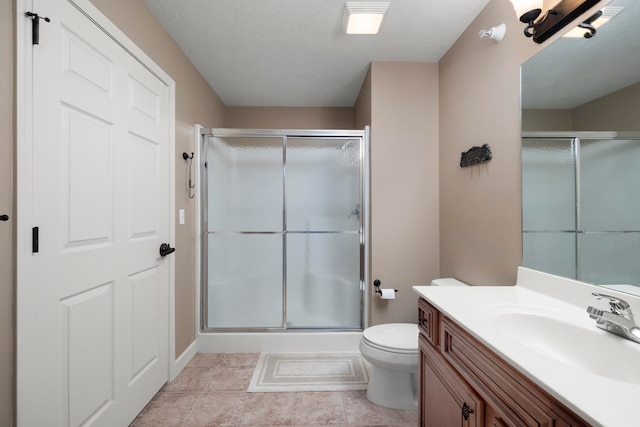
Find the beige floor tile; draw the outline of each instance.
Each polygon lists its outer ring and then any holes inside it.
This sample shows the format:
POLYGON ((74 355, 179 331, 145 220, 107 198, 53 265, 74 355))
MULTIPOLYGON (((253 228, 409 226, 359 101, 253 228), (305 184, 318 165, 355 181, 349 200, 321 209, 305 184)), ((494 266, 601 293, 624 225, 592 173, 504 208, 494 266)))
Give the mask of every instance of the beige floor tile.
POLYGON ((208 383, 212 380, 214 371, 210 368, 186 367, 182 371, 172 383, 165 385, 162 389, 162 391, 167 392, 204 391, 208 383))
POLYGON ((299 427, 414 427, 418 425, 418 410, 396 410, 377 406, 366 400, 366 391, 277 393, 245 393, 260 353, 223 354, 205 354, 199 353, 170 385, 165 385, 133 423, 131 427, 215 426, 240 425, 244 427, 272 425, 299 427))
POLYGON ((350 424, 379 425, 391 424, 392 425, 417 423, 418 417, 418 410, 401 410, 381 407, 372 403, 366 399, 366 391, 348 391, 343 394, 347 419, 350 424))
POLYGON ((247 393, 246 406, 243 416, 240 421, 240 426, 260 426, 269 425, 271 426, 292 425, 294 417, 294 410, 296 403, 296 393, 247 393))
POLYGON ((232 392, 228 393, 203 393, 188 418, 184 425, 189 427, 204 426, 210 427, 219 426, 234 426, 238 425, 240 417, 245 408, 246 393, 242 392, 232 392))
POLYGON ((241 391, 246 392, 252 377, 254 369, 253 367, 231 367, 221 366, 214 369, 213 370, 212 378, 206 388, 206 392, 227 391, 241 391))
POLYGON ((255 368, 260 355, 260 353, 226 353, 224 359, 222 362, 222 366, 233 367, 250 367, 255 368))
POLYGON ((219 366, 222 362, 225 356, 225 353, 197 353, 188 364, 187 367, 195 367, 210 368, 219 366))
POLYGON ((343 399, 343 392, 307 392, 305 393, 296 393, 295 424, 300 425, 328 425, 347 424, 347 419, 343 399))
POLYGON ((132 424, 133 427, 178 427, 182 425, 200 397, 201 393, 175 393, 159 392, 132 424))

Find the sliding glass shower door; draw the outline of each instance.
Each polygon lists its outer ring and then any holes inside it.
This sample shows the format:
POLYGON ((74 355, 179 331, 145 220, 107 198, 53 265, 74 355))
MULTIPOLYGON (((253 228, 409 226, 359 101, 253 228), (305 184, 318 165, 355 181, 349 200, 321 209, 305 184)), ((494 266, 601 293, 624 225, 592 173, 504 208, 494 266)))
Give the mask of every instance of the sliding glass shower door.
POLYGON ((206 313, 208 317, 207 327, 229 328, 262 327, 269 328, 282 327, 283 293, 282 285, 283 275, 282 261, 283 222, 282 207, 284 197, 283 190, 283 159, 282 138, 210 137, 206 141, 204 173, 206 177, 207 195, 206 199, 207 261, 206 313))
POLYGON ((362 213, 364 176, 363 162, 365 150, 364 132, 300 131, 293 135, 277 131, 220 130, 203 139, 203 183, 206 188, 203 215, 204 245, 203 330, 303 329, 360 329, 362 324, 364 242, 362 213))

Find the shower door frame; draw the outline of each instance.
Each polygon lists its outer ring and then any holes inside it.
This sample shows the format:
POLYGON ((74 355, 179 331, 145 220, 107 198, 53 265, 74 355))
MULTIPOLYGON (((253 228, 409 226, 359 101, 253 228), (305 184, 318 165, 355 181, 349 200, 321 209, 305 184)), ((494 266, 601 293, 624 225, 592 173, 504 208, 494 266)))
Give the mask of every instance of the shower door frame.
MULTIPOLYGON (((346 332, 361 331, 367 326, 368 308, 366 303, 368 299, 369 267, 370 173, 370 129, 368 125, 362 130, 287 129, 200 128, 198 162, 200 190, 198 194, 200 201, 198 210, 200 234, 199 240, 200 280, 199 329, 201 333, 248 332, 305 332, 309 331, 330 332, 346 332), (208 247, 207 240, 209 235, 208 224, 208 215, 202 212, 208 208, 208 186, 206 182, 206 137, 283 138, 282 172, 283 176, 283 214, 285 219, 287 214, 286 201, 286 138, 327 139, 360 139, 360 160, 359 189, 360 217, 358 233, 359 237, 359 267, 360 313, 360 328, 287 328, 287 313, 286 242, 286 228, 282 230, 283 241, 282 315, 282 327, 208 327, 208 247)), ((240 232, 237 234, 256 234, 251 232, 240 232)))

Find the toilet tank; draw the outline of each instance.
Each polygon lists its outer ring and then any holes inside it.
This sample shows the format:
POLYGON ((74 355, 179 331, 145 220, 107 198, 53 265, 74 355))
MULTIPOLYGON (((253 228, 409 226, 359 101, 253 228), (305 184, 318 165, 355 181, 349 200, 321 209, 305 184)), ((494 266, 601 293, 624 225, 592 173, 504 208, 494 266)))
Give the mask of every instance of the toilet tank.
POLYGON ((457 280, 458 279, 450 278, 438 278, 440 279, 436 279, 431 282, 431 286, 468 286, 467 284, 457 280))

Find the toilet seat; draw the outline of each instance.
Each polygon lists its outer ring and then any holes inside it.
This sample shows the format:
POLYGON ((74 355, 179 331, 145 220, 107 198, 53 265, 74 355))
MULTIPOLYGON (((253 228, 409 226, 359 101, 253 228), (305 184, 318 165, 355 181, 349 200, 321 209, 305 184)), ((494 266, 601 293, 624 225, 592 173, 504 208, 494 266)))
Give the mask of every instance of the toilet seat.
POLYGON ((418 354, 418 327, 416 324, 396 323, 378 325, 367 328, 363 331, 363 341, 369 346, 383 351, 400 354, 418 354))

